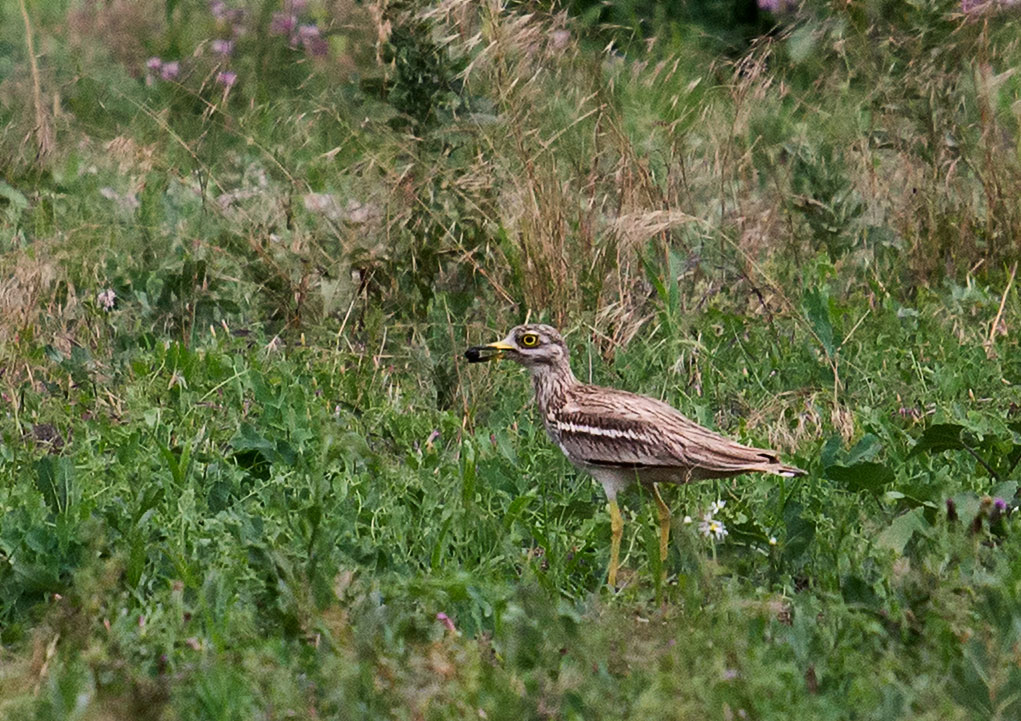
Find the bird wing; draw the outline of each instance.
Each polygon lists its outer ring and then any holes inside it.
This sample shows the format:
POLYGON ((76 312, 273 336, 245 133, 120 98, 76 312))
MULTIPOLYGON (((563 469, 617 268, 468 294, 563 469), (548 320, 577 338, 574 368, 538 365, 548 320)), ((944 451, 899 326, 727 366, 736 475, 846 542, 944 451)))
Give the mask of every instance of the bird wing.
POLYGON ((761 471, 800 475, 800 470, 782 464, 775 452, 742 445, 696 423, 663 401, 619 390, 578 384, 569 390, 566 403, 560 408, 555 420, 560 442, 569 456, 584 463, 629 468, 676 468, 690 471, 692 479, 728 476, 747 471, 761 471))

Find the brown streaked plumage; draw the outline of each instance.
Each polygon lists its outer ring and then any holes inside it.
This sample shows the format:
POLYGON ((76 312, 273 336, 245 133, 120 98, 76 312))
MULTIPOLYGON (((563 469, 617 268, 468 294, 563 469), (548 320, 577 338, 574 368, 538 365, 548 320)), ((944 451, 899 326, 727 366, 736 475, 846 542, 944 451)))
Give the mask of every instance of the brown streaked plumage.
POLYGON ((610 504, 612 539, 608 583, 615 587, 623 522, 616 502, 617 494, 636 481, 651 488, 659 510, 661 559, 666 559, 671 516, 657 489, 657 483, 682 483, 713 478, 723 478, 747 472, 766 472, 790 477, 805 474, 804 470, 783 463, 774 451, 744 446, 696 423, 662 401, 621 390, 585 384, 576 379, 569 365, 569 351, 561 335, 549 325, 531 324, 516 327, 500 342, 469 348, 465 354, 470 362, 483 362, 504 356, 530 369, 538 406, 549 437, 558 444, 571 463, 593 476, 603 486, 610 504))

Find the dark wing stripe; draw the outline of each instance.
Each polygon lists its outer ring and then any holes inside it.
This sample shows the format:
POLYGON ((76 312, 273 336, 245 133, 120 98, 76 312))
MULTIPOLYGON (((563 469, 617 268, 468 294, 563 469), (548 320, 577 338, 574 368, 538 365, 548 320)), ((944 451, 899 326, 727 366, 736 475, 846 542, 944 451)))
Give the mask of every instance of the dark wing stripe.
POLYGON ((664 469, 662 470, 676 469, 677 465, 664 465, 648 464, 636 462, 616 462, 597 459, 581 459, 587 465, 600 467, 613 468, 627 470, 647 470, 664 469))
POLYGON ((780 462, 775 452, 743 445, 698 424, 663 402, 619 390, 580 385, 570 388, 566 404, 555 411, 550 421, 557 426, 560 444, 573 460, 595 466, 629 469, 698 469, 704 477, 730 475, 748 470, 781 472, 791 470, 786 467, 778 468, 780 462))

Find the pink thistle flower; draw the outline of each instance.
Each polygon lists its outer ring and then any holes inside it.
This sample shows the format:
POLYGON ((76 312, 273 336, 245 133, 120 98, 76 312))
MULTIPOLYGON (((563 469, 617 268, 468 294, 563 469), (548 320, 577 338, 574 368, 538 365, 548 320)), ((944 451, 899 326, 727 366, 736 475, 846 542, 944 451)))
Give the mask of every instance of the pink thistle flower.
POLYGON ((447 614, 439 611, 436 615, 436 619, 442 623, 449 632, 457 634, 457 630, 454 624, 447 614))
POLYGON ((228 89, 232 87, 237 82, 237 75, 235 72, 227 70, 218 73, 216 77, 216 82, 228 89))
POLYGON ((274 12, 269 27, 269 33, 272 35, 290 35, 297 23, 297 19, 295 15, 286 13, 274 12))
POLYGON ((327 54, 328 47, 326 41, 322 38, 319 28, 313 24, 304 24, 298 27, 298 38, 307 54, 313 56, 322 56, 327 54))
POLYGON ((180 73, 180 65, 178 61, 172 61, 164 63, 160 69, 160 77, 166 81, 171 81, 176 79, 180 73))
POLYGON ((234 52, 234 40, 216 39, 210 43, 210 48, 213 53, 224 57, 229 56, 234 52))

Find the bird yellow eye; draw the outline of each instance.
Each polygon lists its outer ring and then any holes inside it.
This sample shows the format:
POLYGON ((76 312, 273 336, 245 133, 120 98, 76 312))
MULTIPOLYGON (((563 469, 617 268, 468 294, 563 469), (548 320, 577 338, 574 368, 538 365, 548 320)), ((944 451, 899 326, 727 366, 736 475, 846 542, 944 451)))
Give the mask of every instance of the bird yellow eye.
POLYGON ((535 348, 539 343, 539 339, 537 335, 533 333, 526 333, 520 337, 519 341, 522 346, 526 348, 535 348))

